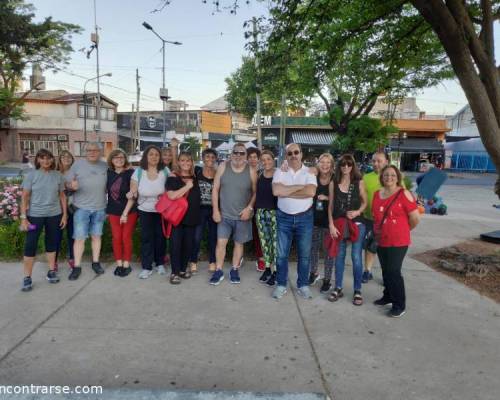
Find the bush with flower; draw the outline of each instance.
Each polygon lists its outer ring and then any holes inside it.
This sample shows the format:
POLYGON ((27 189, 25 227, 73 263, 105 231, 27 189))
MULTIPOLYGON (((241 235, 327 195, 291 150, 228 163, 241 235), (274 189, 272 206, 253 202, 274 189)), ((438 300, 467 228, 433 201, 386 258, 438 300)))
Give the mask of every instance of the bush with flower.
POLYGON ((10 223, 19 219, 21 198, 22 196, 22 189, 19 182, 14 180, 9 180, 5 181, 0 181, 0 223, 10 223))

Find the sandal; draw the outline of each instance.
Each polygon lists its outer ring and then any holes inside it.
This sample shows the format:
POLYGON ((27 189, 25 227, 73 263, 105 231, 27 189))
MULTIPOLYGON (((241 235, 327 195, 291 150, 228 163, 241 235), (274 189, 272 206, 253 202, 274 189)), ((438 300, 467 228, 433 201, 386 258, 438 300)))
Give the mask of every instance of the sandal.
POLYGON ((328 299, 330 302, 334 302, 336 301, 344 295, 342 289, 343 288, 335 288, 330 294, 328 298, 328 299))
POLYGON ((182 279, 187 279, 191 278, 192 275, 191 272, 187 271, 185 272, 180 272, 179 275, 182 279))
POLYGON ((360 291, 355 291, 354 294, 352 303, 356 306, 360 306, 363 305, 363 298, 360 291))
POLYGON ((175 285, 176 284, 180 284, 181 282, 181 280, 179 276, 177 275, 172 274, 170 277, 170 283, 175 285))

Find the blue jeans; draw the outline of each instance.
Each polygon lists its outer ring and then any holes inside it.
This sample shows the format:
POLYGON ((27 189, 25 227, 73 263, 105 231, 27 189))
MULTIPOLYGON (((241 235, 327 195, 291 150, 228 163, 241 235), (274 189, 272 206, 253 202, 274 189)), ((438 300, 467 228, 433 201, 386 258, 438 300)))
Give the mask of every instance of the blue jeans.
POLYGON ((298 262, 297 267, 298 276, 297 281, 297 287, 300 288, 304 286, 308 286, 309 270, 312 237, 313 225, 313 210, 311 209, 298 215, 287 214, 278 209, 276 213, 277 221, 277 249, 278 253, 277 260, 277 284, 281 286, 287 286, 288 272, 288 262, 290 250, 293 239, 296 240, 298 262))
MULTIPOLYGON (((365 235, 365 224, 358 224, 359 234, 357 241, 351 244, 351 257, 353 266, 354 290, 360 292, 362 285, 363 263, 362 258, 362 252, 365 235)), ((339 288, 343 288, 343 279, 345 263, 347 240, 343 240, 339 246, 339 251, 336 258, 335 265, 335 287, 339 288)))
POLYGON ((216 263, 215 251, 217 240, 217 223, 212 219, 212 215, 213 211, 212 207, 201 207, 200 210, 201 222, 196 228, 194 235, 194 242, 190 259, 191 263, 197 263, 199 258, 200 246, 206 225, 208 228, 208 247, 209 263, 216 263))
POLYGON ((91 236, 102 236, 103 228, 104 223, 107 216, 105 209, 99 210, 89 210, 78 208, 75 212, 73 216, 73 238, 76 240, 80 240, 88 238, 89 232, 91 236))

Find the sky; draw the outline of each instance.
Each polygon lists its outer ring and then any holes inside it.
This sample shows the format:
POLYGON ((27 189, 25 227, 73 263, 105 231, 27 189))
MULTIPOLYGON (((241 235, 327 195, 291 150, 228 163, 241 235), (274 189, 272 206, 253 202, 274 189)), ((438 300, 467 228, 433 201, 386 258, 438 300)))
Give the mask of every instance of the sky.
MULTIPOLYGON (((166 86, 172 99, 186 101, 191 109, 196 109, 223 95, 226 88, 224 79, 240 66, 242 56, 246 54, 243 23, 255 16, 266 14, 266 2, 261 3, 253 1, 248 5, 243 1, 235 16, 228 11, 215 12, 211 0, 170 0, 170 4, 160 12, 151 12, 161 5, 160 0, 95 0, 97 7, 97 24, 100 29, 100 74, 112 72, 112 77, 101 77, 101 93, 119 103, 119 111, 129 111, 136 100, 136 68, 139 68, 141 92, 140 105, 141 110, 161 110, 162 105, 158 95, 162 81, 161 68, 162 64, 161 41, 153 33, 142 26, 143 21, 148 22, 164 39, 183 42, 182 46, 166 45, 166 86)), ((93 52, 88 60, 85 53, 77 50, 91 47, 90 35, 94 28, 94 0, 29 0, 35 6, 37 19, 52 16, 54 20, 79 24, 85 31, 73 37, 74 52, 65 72, 45 72, 47 89, 63 89, 73 93, 82 92, 85 79, 96 76, 96 58, 93 52)), ((467 103, 465 95, 456 81, 446 81, 417 95, 417 105, 428 114, 453 114, 467 103)), ((87 87, 88 92, 96 90, 95 84, 91 81, 87 87)), ((230 4, 229 0, 220 3, 230 4)))

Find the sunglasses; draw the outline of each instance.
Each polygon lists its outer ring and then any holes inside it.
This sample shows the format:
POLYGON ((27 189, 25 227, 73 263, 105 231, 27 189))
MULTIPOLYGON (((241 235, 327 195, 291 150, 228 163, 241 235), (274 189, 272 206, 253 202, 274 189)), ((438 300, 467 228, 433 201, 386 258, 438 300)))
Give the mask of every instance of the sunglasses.
POLYGON ((353 165, 353 163, 348 161, 343 161, 345 162, 341 162, 340 165, 342 167, 349 166, 347 167, 352 167, 353 165))
POLYGON ((233 151, 232 153, 233 155, 244 156, 246 155, 246 152, 244 151, 233 151))
POLYGON ((295 155, 299 155, 300 153, 300 151, 298 150, 294 150, 296 151, 291 152, 293 151, 288 151, 287 154, 289 156, 295 155))

